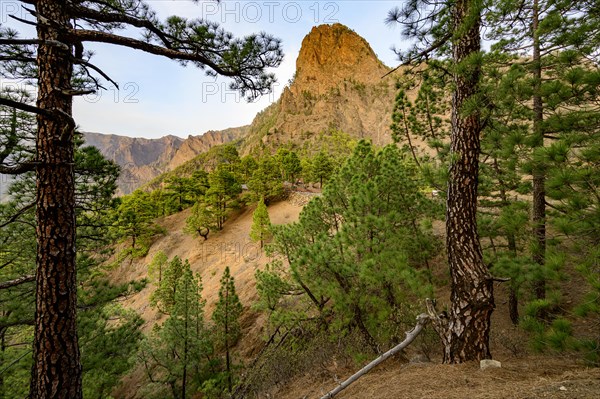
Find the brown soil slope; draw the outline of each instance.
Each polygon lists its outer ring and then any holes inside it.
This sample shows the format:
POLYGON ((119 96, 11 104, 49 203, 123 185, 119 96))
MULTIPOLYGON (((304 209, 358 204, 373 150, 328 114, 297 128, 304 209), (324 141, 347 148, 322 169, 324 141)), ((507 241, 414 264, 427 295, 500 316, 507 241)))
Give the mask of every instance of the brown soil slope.
MULTIPOLYGON (((587 369, 566 359, 538 357, 505 360, 501 369, 479 370, 478 364, 470 363, 459 365, 444 365, 432 363, 401 365, 392 360, 365 376, 336 397, 340 399, 504 399, 536 399, 540 398, 567 399, 600 399, 600 369, 596 368, 587 369)), ((303 376, 284 390, 272 393, 270 398, 283 399, 319 398, 335 386, 335 381, 321 370, 310 376, 303 376)), ((339 378, 346 378, 348 373, 341 371, 339 378)))
MULTIPOLYGON (((207 241, 184 233, 185 221, 189 215, 190 209, 159 220, 159 224, 167 230, 167 234, 157 239, 151 247, 147 256, 132 262, 126 261, 111 273, 115 282, 126 282, 147 277, 148 266, 158 251, 163 251, 170 259, 176 256, 189 260, 192 270, 201 276, 203 287, 203 296, 207 301, 207 311, 209 315, 217 299, 221 276, 226 266, 230 267, 240 299, 246 309, 256 298, 254 275, 256 269, 265 265, 268 261, 259 244, 251 241, 249 236, 254 208, 250 207, 236 214, 227 221, 222 231, 211 233, 207 241)), ((124 302, 124 306, 138 312, 146 322, 144 330, 148 331, 155 322, 160 319, 160 315, 149 304, 150 295, 157 287, 152 283, 139 293, 130 297, 124 302)), ((302 207, 294 201, 283 201, 269 206, 269 212, 272 223, 277 224, 289 223, 297 220, 302 207)))

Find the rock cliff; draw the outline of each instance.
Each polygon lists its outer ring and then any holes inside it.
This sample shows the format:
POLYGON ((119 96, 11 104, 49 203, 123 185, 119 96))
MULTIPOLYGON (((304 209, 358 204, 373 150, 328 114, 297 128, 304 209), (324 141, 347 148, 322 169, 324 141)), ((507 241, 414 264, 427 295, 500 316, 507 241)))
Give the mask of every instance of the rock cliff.
POLYGON ((221 131, 211 131, 199 136, 190 136, 186 139, 170 135, 157 139, 134 138, 109 134, 92 133, 88 132, 84 133, 86 144, 97 147, 105 157, 114 161, 121 166, 122 172, 118 182, 119 194, 127 194, 150 181, 161 174, 169 171, 191 159, 214 146, 228 143, 241 137, 245 132, 245 127, 240 128, 232 128, 221 131))
POLYGON ((395 92, 395 75, 385 76, 391 70, 381 62, 366 41, 355 32, 341 24, 315 26, 304 39, 296 63, 296 74, 290 85, 285 88, 279 100, 257 115, 242 146, 242 152, 251 152, 257 148, 265 146, 272 150, 283 144, 310 149, 319 147, 319 139, 332 130, 339 130, 355 138, 368 138, 379 146, 391 142, 390 122, 395 92))
POLYGON ((293 81, 284 90, 279 99, 257 115, 250 126, 208 132, 200 136, 190 136, 185 140, 170 135, 156 140, 130 138, 90 133, 86 134, 87 142, 98 147, 105 156, 118 162, 123 168, 124 172, 120 182, 122 192, 127 193, 151 180, 160 174, 174 169, 214 146, 236 141, 242 155, 266 149, 272 151, 283 145, 310 153, 322 147, 322 142, 335 131, 340 131, 355 139, 367 138, 377 145, 384 145, 392 141, 389 127, 395 94, 396 73, 385 76, 391 69, 381 62, 365 39, 344 25, 336 24, 315 26, 304 38, 296 63, 296 71, 293 81))

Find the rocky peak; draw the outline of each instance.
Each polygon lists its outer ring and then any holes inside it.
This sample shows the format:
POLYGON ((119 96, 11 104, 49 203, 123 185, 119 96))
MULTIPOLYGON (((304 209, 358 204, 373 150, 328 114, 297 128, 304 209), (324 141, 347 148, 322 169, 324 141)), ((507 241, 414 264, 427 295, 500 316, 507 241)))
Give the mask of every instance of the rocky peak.
POLYGON ((242 153, 249 153, 264 147, 274 151, 282 145, 289 145, 310 151, 320 147, 335 129, 355 139, 365 138, 377 145, 384 145, 393 141, 389 127, 395 94, 396 73, 382 77, 391 70, 380 61, 366 40, 344 25, 337 23, 332 25, 315 26, 304 38, 296 63, 296 74, 290 86, 285 88, 279 100, 257 115, 241 147, 242 153))
POLYGON ((379 61, 376 55, 366 40, 344 25, 337 23, 332 25, 322 25, 313 27, 311 31, 303 40, 301 49, 296 62, 296 77, 290 90, 296 94, 309 89, 314 94, 318 95, 327 93, 330 88, 335 87, 345 80, 363 83, 370 83, 376 81, 389 69, 379 61))

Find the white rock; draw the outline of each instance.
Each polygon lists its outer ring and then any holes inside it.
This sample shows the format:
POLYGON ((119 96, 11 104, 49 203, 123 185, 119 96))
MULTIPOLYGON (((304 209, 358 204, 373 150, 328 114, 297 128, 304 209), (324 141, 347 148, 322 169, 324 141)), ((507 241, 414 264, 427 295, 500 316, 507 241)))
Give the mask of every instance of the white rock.
POLYGON ((501 368, 501 362, 496 360, 489 359, 485 359, 480 361, 480 369, 483 370, 490 368, 501 368))
POLYGON ((560 386, 559 389, 561 391, 567 391, 567 388, 564 386, 560 386))

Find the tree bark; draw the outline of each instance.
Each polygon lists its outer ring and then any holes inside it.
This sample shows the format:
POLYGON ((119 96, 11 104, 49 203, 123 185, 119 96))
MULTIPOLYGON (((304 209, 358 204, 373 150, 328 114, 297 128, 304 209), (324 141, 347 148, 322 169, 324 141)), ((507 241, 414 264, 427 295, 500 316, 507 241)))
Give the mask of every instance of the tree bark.
POLYGON ((189 342, 188 333, 189 311, 190 305, 188 299, 189 287, 187 283, 188 280, 184 280, 186 283, 184 295, 185 295, 184 334, 184 344, 183 367, 182 385, 181 398, 186 399, 187 379, 187 375, 188 349, 188 340, 189 342))
MULTIPOLYGON (((509 312, 509 316, 514 326, 518 325, 520 319, 518 307, 518 296, 516 287, 511 284, 509 288, 509 299, 508 304, 509 312)), ((511 253, 516 257, 518 255, 517 251, 516 240, 515 235, 511 233, 507 234, 508 248, 511 253)))
POLYGON ((231 367, 230 353, 229 342, 229 328, 228 324, 229 314, 229 292, 227 289, 226 295, 225 318, 225 323, 224 327, 225 333, 225 340, 224 340, 226 356, 226 367, 228 386, 228 391, 231 395, 233 386, 232 382, 231 367))
MULTIPOLYGON (((534 243, 532 253, 532 259, 541 269, 545 264, 546 238, 546 225, 545 221, 546 217, 545 192, 545 174, 543 166, 539 164, 537 160, 534 160, 533 171, 533 192, 532 215, 534 243)), ((543 121, 543 104, 541 94, 541 83, 542 73, 540 39, 538 30, 539 24, 539 7, 538 0, 533 0, 532 24, 533 52, 533 133, 533 151, 544 146, 542 125, 543 121)), ((544 277, 534 280, 534 292, 537 299, 545 299, 546 284, 544 277)))
POLYGON ((471 58, 480 51, 480 14, 471 0, 458 0, 455 5, 453 15, 455 30, 465 32, 457 34, 453 41, 453 55, 455 66, 454 78, 455 88, 452 107, 451 160, 448 189, 446 223, 447 248, 451 279, 451 296, 450 321, 441 335, 444 346, 444 363, 453 363, 490 358, 489 342, 490 320, 494 307, 493 292, 493 282, 483 259, 476 223, 478 179, 478 158, 480 151, 480 133, 481 129, 480 116, 478 112, 465 113, 465 104, 477 94, 480 72, 479 61, 471 58))
POLYGON ((45 112, 37 116, 38 129, 36 143, 37 148, 36 231, 37 238, 35 335, 33 349, 34 354, 30 392, 30 399, 81 399, 82 395, 81 368, 76 325, 76 280, 74 155, 74 124, 70 116, 72 112, 72 96, 63 93, 70 90, 73 67, 71 60, 72 46, 66 48, 47 42, 52 40, 64 43, 69 41, 63 36, 70 25, 64 2, 45 0, 36 1, 38 20, 37 30, 39 42, 37 61, 39 74, 37 107, 53 114, 50 118, 45 112))
POLYGON ((519 323, 520 318, 518 308, 518 298, 516 290, 512 287, 509 287, 509 299, 508 303, 509 307, 509 316, 513 325, 517 326, 519 323))

